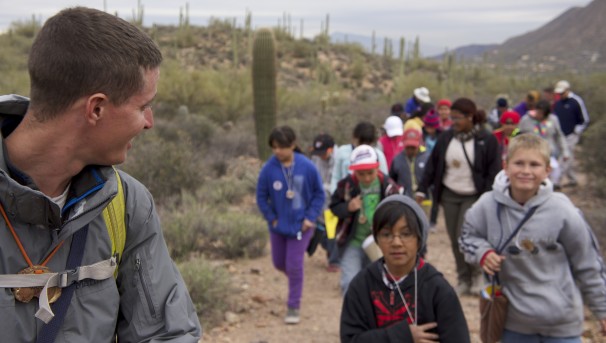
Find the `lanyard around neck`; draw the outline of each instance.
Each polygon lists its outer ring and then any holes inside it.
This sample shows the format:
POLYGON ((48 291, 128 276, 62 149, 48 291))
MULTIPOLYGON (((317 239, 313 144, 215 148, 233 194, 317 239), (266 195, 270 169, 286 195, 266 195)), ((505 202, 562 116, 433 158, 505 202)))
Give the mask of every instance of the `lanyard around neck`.
MULTIPOLYGON (((15 230, 10 222, 1 203, 0 206, 0 211, 16 243, 20 250, 22 255, 30 268, 34 268, 34 265, 29 257, 22 244, 15 230)), ((39 266, 45 266, 50 260, 62 245, 63 245, 64 241, 61 241, 52 251, 47 257, 39 266)), ((37 269, 35 272, 38 273, 37 269)))

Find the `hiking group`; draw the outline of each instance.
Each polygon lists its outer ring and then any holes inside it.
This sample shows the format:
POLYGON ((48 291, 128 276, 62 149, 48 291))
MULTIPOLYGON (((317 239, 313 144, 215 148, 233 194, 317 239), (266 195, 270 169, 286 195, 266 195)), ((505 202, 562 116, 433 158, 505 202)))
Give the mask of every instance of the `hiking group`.
POLYGON ((340 286, 343 297, 340 330, 341 342, 470 342, 466 319, 459 301, 459 296, 507 297, 508 305, 500 342, 532 342, 567 343, 580 342, 583 329, 583 307, 585 303, 600 322, 602 333, 606 335, 606 274, 597 241, 579 209, 559 190, 562 176, 568 177, 568 186, 576 186, 577 180, 572 168, 573 150, 589 120, 583 101, 571 91, 569 82, 563 80, 544 90, 543 96, 534 90, 513 110, 509 108, 507 96, 498 95, 495 109, 488 114, 468 98, 442 99, 434 106, 426 87, 417 88, 404 104, 394 104, 379 131, 371 122, 361 121, 353 127, 351 143, 337 146, 330 133, 322 132, 315 137, 307 157, 298 146, 295 131, 289 126, 275 127, 267 141, 274 154, 261 169, 257 190, 257 203, 269 226, 273 266, 287 276, 288 290, 285 324, 299 324, 303 283, 304 254, 313 252, 317 243, 326 249, 327 272, 340 272, 340 286), (435 230, 440 206, 455 262, 458 283, 452 286, 424 257, 433 248, 427 245, 427 236, 435 230))
MULTIPOLYGON (((581 213, 563 193, 554 192, 564 175, 572 186, 578 182, 572 169, 574 149, 589 120, 584 104, 562 80, 540 98, 533 90, 515 112, 509 110, 506 97, 499 97, 495 111, 488 116, 470 99, 440 100, 434 108, 427 88, 420 86, 406 103, 393 105, 379 139, 375 125, 364 120, 353 127, 351 143, 337 147, 332 136, 323 132, 314 140, 310 159, 298 149, 295 131, 287 126, 276 127, 267 138, 273 153, 260 172, 255 199, 268 225, 273 265, 289 279, 285 323, 299 323, 303 288, 304 255, 320 243, 327 251, 327 272, 339 272, 343 303, 340 332, 342 342, 469 342, 469 333, 458 295, 478 295, 487 283, 499 287, 510 303, 502 342, 580 342, 585 301, 606 330, 606 293, 604 269, 596 241, 581 213), (453 288, 424 257, 431 249, 426 238, 435 229, 440 204, 456 263, 458 282, 453 288), (498 126, 492 135, 486 126, 498 126)), ((3 342, 198 342, 203 331, 182 277, 169 256, 152 196, 138 180, 111 167, 124 161, 136 135, 154 126, 151 104, 156 94, 162 55, 156 44, 133 24, 101 11, 75 6, 48 19, 37 34, 29 54, 30 99, 16 95, 0 96, 1 137, 0 190, 0 327, 3 342)))

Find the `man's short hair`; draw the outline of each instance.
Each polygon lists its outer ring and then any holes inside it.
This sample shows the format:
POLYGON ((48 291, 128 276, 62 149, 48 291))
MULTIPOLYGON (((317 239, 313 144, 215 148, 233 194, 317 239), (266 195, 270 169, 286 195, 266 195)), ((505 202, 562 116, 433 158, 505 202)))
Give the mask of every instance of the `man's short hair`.
POLYGON ((63 10, 46 21, 34 40, 29 57, 28 67, 31 81, 30 95, 31 105, 39 120, 51 119, 65 110, 81 97, 99 92, 107 95, 113 104, 120 105, 143 88, 144 84, 143 71, 158 68, 162 60, 162 55, 158 47, 149 36, 130 23, 113 15, 94 9, 82 7, 76 7, 63 10))
POLYGON ((525 133, 514 137, 509 143, 507 151, 507 162, 509 162, 512 157, 517 151, 522 149, 533 150, 539 152, 542 156, 545 162, 549 167, 550 161, 550 149, 549 144, 546 139, 531 133, 525 133))

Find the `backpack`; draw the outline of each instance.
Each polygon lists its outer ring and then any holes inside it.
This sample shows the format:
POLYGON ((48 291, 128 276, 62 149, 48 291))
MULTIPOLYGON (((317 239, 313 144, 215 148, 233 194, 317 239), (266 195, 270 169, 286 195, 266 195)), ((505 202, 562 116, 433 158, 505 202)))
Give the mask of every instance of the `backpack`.
POLYGON ((117 278, 118 272, 118 267, 120 263, 124 249, 126 237, 125 210, 125 200, 122 182, 117 169, 113 167, 117 179, 118 189, 117 195, 113 198, 103 211, 103 216, 112 245, 112 256, 116 256, 117 264, 114 274, 114 278, 117 278))

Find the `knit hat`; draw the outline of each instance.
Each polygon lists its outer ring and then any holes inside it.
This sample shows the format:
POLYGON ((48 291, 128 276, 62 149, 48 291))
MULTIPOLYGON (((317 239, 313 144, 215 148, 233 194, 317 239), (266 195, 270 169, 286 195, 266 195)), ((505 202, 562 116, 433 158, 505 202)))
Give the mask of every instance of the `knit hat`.
POLYGON ((506 111, 501 115, 500 122, 502 124, 518 124, 520 121, 520 116, 517 112, 513 111, 506 111))
POLYGON ((350 163, 349 170, 367 170, 376 168, 379 166, 378 157, 376 152, 374 148, 368 145, 362 144, 355 148, 352 152, 350 156, 350 163))
POLYGON ((324 154, 327 150, 328 149, 334 147, 335 143, 333 137, 327 134, 319 134, 319 135, 315 137, 313 144, 313 149, 311 153, 312 154, 316 155, 320 155, 324 154))
POLYGON ((403 143, 405 148, 406 147, 410 147, 408 146, 419 147, 420 146, 422 137, 422 132, 416 128, 410 128, 406 130, 405 129, 403 137, 404 135, 403 143))
POLYGON ((387 136, 391 137, 403 135, 403 123, 400 117, 396 116, 389 116, 386 120, 384 125, 383 126, 386 132, 387 136))
POLYGON ((426 103, 431 101, 431 99, 429 95, 429 90, 425 87, 422 87, 414 89, 413 93, 416 98, 426 103))
POLYGON ((436 111, 432 109, 423 117, 423 122, 426 127, 437 128, 440 126, 440 120, 439 115, 436 111))
POLYGON ((452 105, 451 101, 448 99, 442 99, 438 101, 436 108, 438 108, 442 106, 446 106, 450 108, 452 105))

